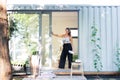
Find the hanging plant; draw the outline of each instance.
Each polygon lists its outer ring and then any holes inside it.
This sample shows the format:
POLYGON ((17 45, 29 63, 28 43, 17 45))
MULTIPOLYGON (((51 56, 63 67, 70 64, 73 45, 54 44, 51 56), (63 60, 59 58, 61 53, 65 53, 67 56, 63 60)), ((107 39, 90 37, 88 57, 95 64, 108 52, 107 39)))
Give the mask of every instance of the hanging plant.
POLYGON ((103 66, 102 67, 101 56, 101 52, 100 39, 97 34, 98 34, 98 30, 96 26, 95 27, 95 22, 93 22, 93 26, 91 28, 92 32, 91 30, 91 39, 92 47, 92 51, 94 59, 93 60, 94 64, 94 68, 95 68, 97 72, 101 71, 103 66))
POLYGON ((117 67, 119 72, 120 70, 120 48, 117 48, 116 55, 115 54, 116 58, 115 64, 117 67))

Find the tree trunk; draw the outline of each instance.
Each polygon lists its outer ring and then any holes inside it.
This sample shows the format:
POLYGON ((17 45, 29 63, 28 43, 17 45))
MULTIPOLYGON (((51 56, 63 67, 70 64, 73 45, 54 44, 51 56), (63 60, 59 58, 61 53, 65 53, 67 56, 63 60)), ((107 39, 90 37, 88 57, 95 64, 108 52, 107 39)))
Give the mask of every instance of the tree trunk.
POLYGON ((0 80, 12 80, 12 71, 10 61, 9 55, 8 42, 8 28, 7 15, 6 4, 6 0, 0 0, 0 80))

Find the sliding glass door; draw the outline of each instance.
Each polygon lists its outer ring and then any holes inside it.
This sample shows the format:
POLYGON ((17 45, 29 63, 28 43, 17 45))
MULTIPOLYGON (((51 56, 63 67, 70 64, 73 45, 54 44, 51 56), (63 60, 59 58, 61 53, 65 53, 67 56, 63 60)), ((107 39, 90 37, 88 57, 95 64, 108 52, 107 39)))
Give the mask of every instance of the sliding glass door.
POLYGON ((52 20, 51 12, 41 11, 34 12, 20 11, 22 12, 8 13, 9 23, 10 27, 9 27, 12 32, 12 35, 10 35, 9 46, 11 59, 12 63, 20 63, 30 62, 30 60, 28 59, 30 55, 36 52, 39 52, 40 55, 41 67, 44 67, 51 68, 52 60, 52 51, 51 40, 52 20), (14 28, 14 32, 13 30, 14 28))
POLYGON ((40 34, 39 32, 40 36, 39 40, 40 39, 41 46, 40 50, 41 49, 42 66, 43 68, 47 68, 47 69, 52 67, 52 41, 51 34, 52 30, 51 32, 52 28, 52 16, 51 12, 41 12, 40 17, 40 26, 39 30, 40 34))

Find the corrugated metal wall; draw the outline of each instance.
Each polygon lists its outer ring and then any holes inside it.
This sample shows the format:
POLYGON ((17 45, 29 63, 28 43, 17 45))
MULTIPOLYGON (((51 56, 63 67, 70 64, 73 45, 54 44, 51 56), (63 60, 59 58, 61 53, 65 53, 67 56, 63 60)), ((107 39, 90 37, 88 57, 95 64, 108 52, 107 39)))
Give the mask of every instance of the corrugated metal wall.
POLYGON ((120 16, 120 7, 116 6, 82 6, 81 8, 80 6, 79 17, 79 38, 80 42, 79 40, 79 50, 80 54, 79 56, 82 61, 83 61, 84 65, 84 70, 87 71, 95 71, 94 67, 93 66, 93 56, 91 42, 90 43, 91 37, 91 26, 93 25, 93 21, 95 21, 96 28, 97 26, 98 28, 98 37, 100 37, 100 45, 102 49, 101 52, 101 59, 103 66, 102 72, 103 71, 116 71, 118 70, 115 64, 114 63, 116 57, 115 56, 116 51, 117 47, 117 44, 120 47, 120 16))

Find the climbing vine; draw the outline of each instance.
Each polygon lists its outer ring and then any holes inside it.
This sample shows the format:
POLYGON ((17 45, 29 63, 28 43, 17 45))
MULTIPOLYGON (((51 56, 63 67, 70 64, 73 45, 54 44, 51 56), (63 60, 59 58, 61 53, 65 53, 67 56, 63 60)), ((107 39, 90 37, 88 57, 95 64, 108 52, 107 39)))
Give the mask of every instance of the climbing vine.
POLYGON ((116 55, 115 54, 116 58, 115 64, 117 67, 119 72, 120 70, 120 48, 117 48, 116 55))
POLYGON ((95 68, 97 72, 101 71, 103 66, 101 60, 101 52, 100 39, 98 36, 98 30, 95 24, 95 22, 93 22, 93 26, 91 26, 91 39, 92 47, 92 51, 94 59, 93 58, 94 68, 95 68))

